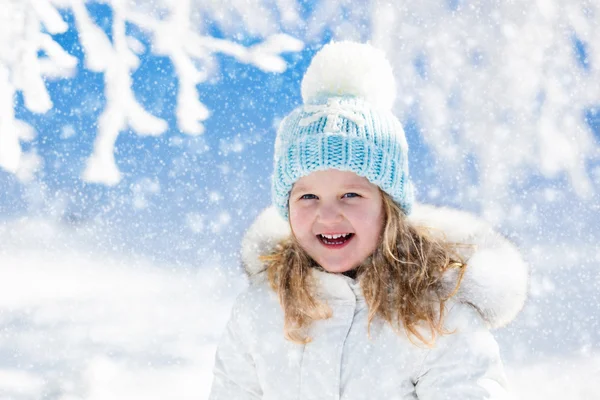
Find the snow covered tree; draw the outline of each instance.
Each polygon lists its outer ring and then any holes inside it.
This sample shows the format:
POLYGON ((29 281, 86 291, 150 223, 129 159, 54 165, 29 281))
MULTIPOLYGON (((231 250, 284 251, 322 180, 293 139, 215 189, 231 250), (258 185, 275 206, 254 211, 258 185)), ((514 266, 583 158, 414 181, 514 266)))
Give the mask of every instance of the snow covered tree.
MULTIPOLYGON (((260 1, 245 1, 235 5, 187 0, 140 1, 110 0, 104 1, 112 8, 112 24, 110 37, 89 17, 85 0, 2 0, 3 11, 0 28, 4 38, 0 44, 0 166, 9 171, 28 176, 32 173, 22 168, 35 167, 36 163, 22 162, 35 157, 35 153, 22 157, 20 140, 30 140, 34 133, 26 123, 15 118, 13 107, 13 98, 17 90, 23 93, 26 107, 33 112, 42 113, 52 108, 52 101, 44 84, 44 79, 71 76, 78 60, 66 52, 50 35, 66 31, 67 25, 60 14, 60 10, 72 12, 84 52, 86 69, 104 74, 106 106, 98 121, 98 130, 93 152, 82 177, 87 181, 113 185, 119 183, 121 177, 114 158, 114 146, 119 133, 129 127, 139 135, 159 135, 167 129, 167 123, 146 111, 136 99, 132 87, 131 75, 139 65, 139 54, 144 51, 143 45, 126 31, 127 24, 134 24, 150 38, 153 53, 169 57, 174 66, 179 80, 176 115, 179 130, 190 135, 197 135, 203 132, 202 122, 211 114, 200 100, 196 86, 206 80, 215 65, 214 57, 217 53, 231 55, 241 62, 251 64, 265 71, 282 72, 287 67, 280 53, 302 50, 303 43, 287 35, 280 33, 269 17, 271 9, 260 1), (206 34, 205 17, 231 31, 239 30, 263 39, 251 47, 243 46, 232 40, 220 39, 206 34)), ((297 19, 296 15, 285 7, 285 18, 297 19)))
POLYGON ((600 3, 591 1, 459 1, 443 2, 432 0, 409 4, 378 2, 372 14, 372 38, 393 58, 399 83, 399 110, 402 115, 416 114, 426 143, 432 148, 444 167, 455 175, 459 171, 460 182, 477 186, 475 194, 489 204, 498 203, 509 191, 509 185, 525 181, 534 174, 553 179, 566 176, 571 186, 579 196, 590 199, 594 192, 594 184, 588 172, 589 162, 599 160, 600 147, 586 118, 600 103, 600 44, 594 39, 600 36, 600 3), (477 172, 475 181, 468 179, 470 171, 462 165, 470 158, 474 158, 477 172))
POLYGON ((53 40, 51 35, 68 29, 60 12, 73 13, 88 70, 104 73, 106 106, 98 121, 95 147, 82 174, 84 180, 115 185, 122 177, 114 161, 114 145, 119 133, 128 127, 140 135, 159 135, 167 129, 167 123, 149 113, 137 102, 130 75, 137 69, 144 45, 127 33, 127 26, 135 26, 147 35, 153 54, 167 56, 172 63, 179 79, 176 114, 178 130, 191 135, 201 134, 210 111, 199 99, 198 87, 218 68, 214 55, 225 54, 266 71, 281 72, 287 68, 281 53, 299 51, 306 42, 321 42, 323 38, 369 40, 386 51, 393 64, 399 85, 396 111, 404 121, 415 120, 423 139, 438 160, 438 170, 467 189, 461 196, 491 204, 499 204, 511 189, 534 177, 569 181, 571 189, 582 198, 592 198, 598 178, 590 174, 591 165, 599 159, 600 147, 588 119, 600 103, 600 44, 592 39, 599 36, 600 4, 590 1, 452 1, 430 0, 415 3, 372 0, 365 2, 322 0, 307 4, 296 0, 260 0, 225 2, 197 0, 103 0, 113 12, 110 36, 94 23, 87 12, 85 0, 2 0, 3 12, 0 23, 4 39, 0 45, 0 166, 27 178, 39 163, 35 150, 22 156, 20 142, 33 138, 33 130, 14 116, 13 101, 16 92, 22 91, 27 109, 40 114, 52 108, 52 101, 44 85, 44 79, 72 76, 77 60, 53 40), (256 38, 255 45, 243 46, 237 38, 256 38), (210 33, 216 25, 228 39, 218 38, 210 33))

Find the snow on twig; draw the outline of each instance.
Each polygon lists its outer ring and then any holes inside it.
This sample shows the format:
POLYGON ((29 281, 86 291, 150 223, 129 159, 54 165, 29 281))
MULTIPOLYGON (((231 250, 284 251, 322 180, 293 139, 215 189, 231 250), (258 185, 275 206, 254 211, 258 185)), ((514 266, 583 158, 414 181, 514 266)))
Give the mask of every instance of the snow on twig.
MULTIPOLYGON (((84 180, 112 185, 117 184, 121 178, 114 156, 114 148, 116 140, 120 132, 130 127, 137 133, 141 135, 161 135, 168 127, 166 121, 156 117, 147 112, 137 101, 133 92, 131 74, 139 66, 139 59, 129 48, 125 31, 126 16, 126 10, 125 6, 115 1, 113 5, 113 23, 112 27, 113 43, 104 58, 103 70, 104 74, 106 105, 105 109, 99 118, 98 129, 93 152, 88 161, 83 176, 84 180)), ((93 27, 85 27, 86 31, 93 32, 93 27)), ((92 49, 86 49, 86 53, 92 52, 92 49)), ((84 10, 77 10, 76 15, 84 10)))
MULTIPOLYGON (((202 122, 210 116, 209 110, 199 99, 197 85, 207 80, 216 53, 231 55, 240 61, 270 72, 283 72, 287 65, 280 53, 301 50, 304 43, 287 35, 280 34, 268 35, 264 41, 248 48, 231 41, 197 33, 190 20, 192 13, 192 1, 164 2, 165 18, 142 12, 130 2, 123 0, 105 0, 113 11, 111 40, 89 15, 85 0, 7 0, 11 8, 4 15, 11 24, 8 29, 20 51, 2 52, 0 59, 0 153, 0 167, 15 173, 19 169, 21 149, 19 141, 30 131, 15 120, 13 98, 17 91, 23 91, 26 109, 43 114, 53 107, 44 83, 44 77, 68 77, 73 73, 78 61, 66 52, 44 29, 51 34, 64 32, 68 27, 58 11, 62 8, 71 10, 83 49, 86 69, 104 74, 106 105, 98 121, 98 129, 92 153, 81 176, 86 181, 114 185, 121 181, 121 173, 117 166, 114 153, 116 140, 121 132, 129 128, 139 135, 160 135, 168 129, 166 121, 151 114, 137 101, 132 85, 131 75, 139 66, 140 43, 126 35, 126 24, 136 25, 148 35, 151 41, 151 51, 168 57, 173 64, 179 80, 176 113, 178 129, 186 134, 197 135, 204 132, 202 122), (37 57, 41 49, 48 57, 37 57)), ((265 22, 256 18, 258 31, 266 33, 270 30, 265 22)), ((287 20, 297 20, 297 14, 287 13, 287 20)), ((10 45, 8 41, 3 41, 4 46, 10 45)))
MULTIPOLYGON (((0 13, 0 58, 0 167, 10 172, 18 173, 21 164, 22 154, 20 140, 30 140, 34 137, 32 128, 24 122, 16 119, 14 111, 14 97, 17 91, 22 92, 26 108, 37 113, 43 113, 51 109, 53 105, 45 85, 42 73, 47 72, 54 77, 66 77, 71 76, 77 63, 76 59, 65 52, 46 33, 41 32, 42 27, 51 33, 62 33, 68 28, 49 0, 5 0, 2 5, 2 13, 0 13), (37 55, 39 51, 44 51, 47 56, 41 58, 37 55)), ((30 176, 30 173, 22 173, 21 176, 30 176)))
POLYGON ((596 39, 600 34, 600 6, 584 0, 568 2, 552 1, 528 3, 483 2, 479 3, 458 2, 455 9, 439 7, 436 1, 428 0, 406 6, 379 1, 372 18, 373 42, 386 50, 392 61, 399 84, 397 108, 403 118, 417 117, 425 142, 431 147, 444 170, 449 172, 459 191, 468 186, 476 188, 481 204, 510 203, 500 199, 530 176, 540 174, 548 179, 567 178, 572 190, 583 198, 591 198, 594 188, 586 168, 587 161, 600 158, 600 147, 584 117, 586 111, 600 104, 600 44, 596 39), (473 168, 465 168, 466 159, 474 160, 476 176, 470 176, 473 168), (393 36, 389 34, 388 26, 397 27, 393 36))
POLYGON ((191 0, 181 0, 171 11, 168 17, 163 20, 154 19, 146 15, 134 12, 130 14, 130 20, 148 32, 153 37, 153 47, 156 53, 169 57, 173 63, 179 79, 179 90, 177 102, 177 118, 179 130, 189 134, 199 134, 203 132, 203 127, 200 123, 209 117, 209 110, 200 102, 196 87, 200 83, 204 82, 208 77, 208 65, 213 64, 213 55, 218 53, 231 56, 240 62, 253 65, 265 71, 272 72, 283 72, 286 68, 286 63, 280 55, 281 53, 300 51, 303 47, 303 42, 284 34, 276 34, 268 36, 263 42, 249 48, 229 40, 216 38, 211 36, 198 34, 190 24, 189 17, 191 10, 191 0), (200 70, 196 67, 196 59, 205 68, 200 70))

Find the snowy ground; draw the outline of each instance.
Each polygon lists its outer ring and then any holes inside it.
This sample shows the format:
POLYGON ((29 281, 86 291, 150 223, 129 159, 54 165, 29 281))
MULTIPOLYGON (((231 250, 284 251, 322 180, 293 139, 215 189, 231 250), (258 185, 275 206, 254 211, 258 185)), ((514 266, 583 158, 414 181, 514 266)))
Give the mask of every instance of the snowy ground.
MULTIPOLYGON (((236 268, 226 268, 210 261, 196 269, 169 266, 128 255, 120 255, 101 250, 95 245, 93 232, 61 227, 42 221, 18 221, 0 226, 0 395, 0 399, 112 400, 153 399, 206 399, 210 386, 212 361, 217 340, 226 321, 235 295, 244 288, 244 278, 236 268)), ((598 292, 600 276, 590 265, 588 275, 572 274, 566 268, 550 268, 541 273, 534 271, 532 290, 534 295, 519 319, 511 326, 496 332, 505 356, 508 374, 515 392, 523 399, 600 399, 600 358, 597 314, 598 292), (569 284, 563 287, 555 284, 566 279, 569 284)))

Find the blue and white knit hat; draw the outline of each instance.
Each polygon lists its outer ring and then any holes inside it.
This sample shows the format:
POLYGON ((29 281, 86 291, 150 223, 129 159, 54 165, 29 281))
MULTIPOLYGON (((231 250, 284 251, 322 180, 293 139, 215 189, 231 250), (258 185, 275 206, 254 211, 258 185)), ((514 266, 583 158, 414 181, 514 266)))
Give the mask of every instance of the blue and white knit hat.
POLYGON ((402 126, 391 110, 395 97, 395 82, 391 67, 383 52, 367 44, 348 42, 333 42, 324 46, 314 57, 302 81, 303 105, 295 109, 280 123, 275 144, 272 190, 273 202, 281 215, 287 219, 289 194, 294 183, 299 179, 313 172, 333 168, 344 171, 351 171, 377 185, 391 196, 406 214, 410 213, 414 195, 408 167, 408 147, 402 126))

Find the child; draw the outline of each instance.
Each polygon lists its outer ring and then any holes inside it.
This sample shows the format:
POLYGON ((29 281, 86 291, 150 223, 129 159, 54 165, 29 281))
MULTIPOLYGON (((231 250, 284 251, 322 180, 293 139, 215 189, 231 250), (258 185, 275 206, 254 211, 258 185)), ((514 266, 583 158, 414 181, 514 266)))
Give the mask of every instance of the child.
POLYGON ((303 105, 283 119, 276 138, 273 183, 273 207, 264 211, 245 236, 242 254, 252 284, 237 300, 217 354, 210 400, 271 399, 421 399, 509 399, 497 344, 488 329, 508 323, 519 312, 525 300, 527 270, 515 248, 477 219, 465 213, 413 205, 413 188, 408 174, 407 145, 401 125, 390 111, 394 100, 394 77, 383 53, 366 44, 342 42, 326 45, 314 58, 302 82, 303 105))

